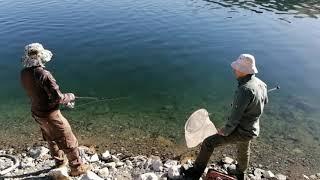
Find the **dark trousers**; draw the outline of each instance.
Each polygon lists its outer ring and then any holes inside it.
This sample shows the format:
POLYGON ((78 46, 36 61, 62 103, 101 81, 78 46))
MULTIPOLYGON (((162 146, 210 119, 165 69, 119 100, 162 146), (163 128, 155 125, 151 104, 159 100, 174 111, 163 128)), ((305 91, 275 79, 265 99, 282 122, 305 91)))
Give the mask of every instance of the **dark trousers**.
POLYGON ((205 169, 212 154, 215 148, 222 145, 229 144, 236 144, 237 146, 237 151, 238 171, 241 173, 245 173, 249 165, 250 151, 250 145, 252 138, 253 137, 243 136, 236 131, 234 132, 228 136, 224 136, 217 134, 211 136, 205 139, 202 144, 200 152, 195 162, 195 169, 202 174, 205 169))
POLYGON ((34 114, 33 113, 33 117, 40 126, 44 140, 48 142, 49 147, 51 155, 55 160, 57 164, 62 163, 64 159, 64 155, 66 155, 68 159, 70 167, 76 167, 83 163, 79 155, 78 142, 72 131, 68 121, 64 118, 59 110, 57 110, 43 117, 39 117, 34 114))

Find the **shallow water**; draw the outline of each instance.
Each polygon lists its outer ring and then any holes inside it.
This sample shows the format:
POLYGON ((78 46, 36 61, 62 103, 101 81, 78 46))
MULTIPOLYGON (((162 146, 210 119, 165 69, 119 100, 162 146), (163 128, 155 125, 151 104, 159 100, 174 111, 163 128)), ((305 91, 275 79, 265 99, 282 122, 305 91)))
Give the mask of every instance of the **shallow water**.
POLYGON ((318 78, 320 67, 318 60, 320 56, 320 6, 318 1, 256 1, 180 0, 174 1, 158 0, 84 1, 67 0, 63 2, 59 1, 4 1, 0 1, 0 79, 1 83, 0 126, 4 138, 10 134, 21 137, 29 137, 31 129, 37 128, 29 115, 28 101, 19 84, 20 59, 24 45, 33 42, 40 42, 54 53, 54 59, 47 66, 53 73, 64 92, 73 92, 78 95, 114 98, 119 97, 128 97, 124 99, 88 104, 89 101, 81 100, 77 102, 78 108, 72 111, 64 111, 78 133, 101 135, 111 133, 107 129, 114 127, 114 133, 128 130, 135 128, 141 129, 147 134, 164 136, 172 139, 179 143, 183 143, 183 132, 184 122, 191 112, 199 108, 206 108, 213 113, 212 120, 221 127, 229 112, 233 94, 236 84, 229 65, 240 53, 250 53, 256 56, 259 72, 258 76, 268 84, 270 88, 280 84, 281 90, 270 94, 270 102, 262 119, 262 140, 272 145, 277 143, 276 139, 281 139, 292 147, 302 149, 314 159, 320 158, 311 154, 319 148, 320 126, 319 116, 320 84, 318 78))

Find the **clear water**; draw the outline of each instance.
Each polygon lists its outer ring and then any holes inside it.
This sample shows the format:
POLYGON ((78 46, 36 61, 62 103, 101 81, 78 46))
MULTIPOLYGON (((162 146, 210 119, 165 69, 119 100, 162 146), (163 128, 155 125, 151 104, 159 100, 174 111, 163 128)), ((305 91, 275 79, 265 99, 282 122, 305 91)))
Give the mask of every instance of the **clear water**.
POLYGON ((275 146, 280 142, 286 142, 289 148, 302 148, 310 160, 319 161, 319 156, 312 154, 319 150, 320 124, 319 116, 320 85, 318 74, 320 67, 319 59, 320 55, 320 3, 316 1, 258 1, 178 0, 174 1, 164 0, 112 0, 104 1, 100 0, 90 1, 86 0, 48 1, 41 0, 7 1, 0 0, 0 80, 1 84, 0 95, 0 123, 2 138, 11 137, 29 137, 30 129, 37 129, 29 114, 28 100, 20 87, 19 74, 21 67, 20 61, 25 45, 32 42, 40 42, 54 53, 54 59, 47 66, 53 73, 64 92, 73 92, 79 96, 116 97, 128 97, 128 99, 86 104, 90 101, 78 100, 78 108, 72 111, 64 111, 78 133, 101 136, 105 133, 116 133, 119 126, 123 132, 139 128, 143 133, 172 138, 177 144, 182 144, 184 122, 191 112, 199 108, 206 108, 215 115, 211 118, 218 126, 222 126, 228 114, 236 83, 229 65, 240 53, 250 53, 256 56, 259 72, 258 76, 266 82, 270 88, 280 84, 281 90, 270 94, 270 102, 262 119, 262 132, 260 140, 275 146))

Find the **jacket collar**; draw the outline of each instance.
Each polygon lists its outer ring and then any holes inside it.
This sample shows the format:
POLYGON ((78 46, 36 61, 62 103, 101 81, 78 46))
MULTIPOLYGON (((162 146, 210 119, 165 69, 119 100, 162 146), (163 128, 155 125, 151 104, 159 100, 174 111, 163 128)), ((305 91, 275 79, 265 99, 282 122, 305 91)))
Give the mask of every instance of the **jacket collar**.
POLYGON ((245 76, 238 79, 237 78, 238 82, 238 86, 240 86, 244 84, 250 80, 252 79, 252 77, 256 76, 253 74, 249 74, 245 76))

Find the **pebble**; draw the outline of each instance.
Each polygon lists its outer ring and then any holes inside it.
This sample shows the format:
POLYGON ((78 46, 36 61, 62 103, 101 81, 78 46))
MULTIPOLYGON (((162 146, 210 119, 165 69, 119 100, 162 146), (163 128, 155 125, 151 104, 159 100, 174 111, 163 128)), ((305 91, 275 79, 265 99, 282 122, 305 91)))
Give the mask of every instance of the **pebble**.
POLYGON ((109 151, 104 151, 106 152, 102 153, 101 158, 103 160, 108 160, 112 158, 112 157, 109 151))
POLYGON ((116 165, 116 167, 122 167, 126 164, 122 162, 121 162, 117 162, 116 165))
POLYGON ((171 179, 180 179, 180 170, 181 166, 175 165, 176 166, 171 166, 168 170, 168 177, 171 179))
POLYGON ((319 179, 320 177, 320 173, 317 173, 316 175, 319 179))
POLYGON ((130 160, 126 160, 126 162, 125 162, 127 166, 133 166, 133 164, 130 160))
POLYGON ((94 154, 89 158, 88 162, 92 162, 90 163, 94 162, 98 162, 99 161, 99 157, 98 154, 94 154))
POLYGON ((169 168, 172 166, 177 166, 178 165, 178 161, 172 160, 167 160, 164 165, 164 167, 169 168))
POLYGON ((263 176, 265 178, 273 178, 276 176, 270 171, 264 171, 263 176))
POLYGON ((236 165, 235 164, 231 164, 230 166, 229 164, 229 168, 228 166, 227 171, 231 174, 235 174, 237 170, 236 165))
POLYGON ((30 150, 28 152, 29 156, 35 159, 42 158, 45 154, 49 153, 50 150, 47 148, 42 146, 40 147, 36 147, 30 148, 30 150))
POLYGON ((163 171, 163 164, 161 160, 159 159, 155 160, 152 162, 152 169, 157 172, 163 171))
POLYGON ((315 180, 317 179, 317 176, 316 175, 312 175, 311 174, 310 179, 315 180))
POLYGON ((146 174, 141 174, 138 179, 139 180, 158 180, 159 179, 157 175, 153 173, 144 173, 146 174))
POLYGON ((277 180, 286 180, 287 178, 285 175, 281 174, 276 174, 275 177, 277 180))
POLYGON ((265 171, 259 168, 256 168, 254 171, 254 173, 255 177, 259 178, 263 177, 262 176, 265 172, 265 171))
POLYGON ((109 168, 113 168, 112 169, 116 168, 116 163, 114 162, 109 162, 111 163, 106 163, 105 166, 109 168))
POLYGON ((20 164, 21 168, 35 167, 33 166, 35 166, 34 159, 30 157, 26 157, 28 158, 25 158, 22 160, 20 164))
POLYGON ((98 175, 103 178, 105 179, 108 178, 109 174, 109 170, 106 166, 105 168, 103 168, 98 171, 98 175))
POLYGON ((303 174, 302 175, 303 179, 308 180, 309 180, 311 179, 307 176, 303 174))
POLYGON ((119 158, 113 155, 110 157, 112 157, 112 161, 116 163, 120 162, 119 158))

